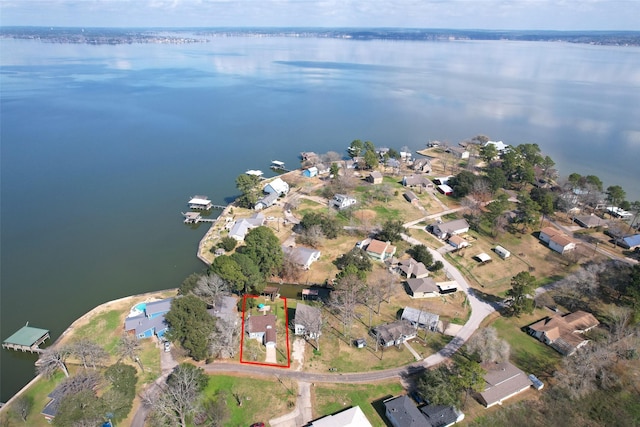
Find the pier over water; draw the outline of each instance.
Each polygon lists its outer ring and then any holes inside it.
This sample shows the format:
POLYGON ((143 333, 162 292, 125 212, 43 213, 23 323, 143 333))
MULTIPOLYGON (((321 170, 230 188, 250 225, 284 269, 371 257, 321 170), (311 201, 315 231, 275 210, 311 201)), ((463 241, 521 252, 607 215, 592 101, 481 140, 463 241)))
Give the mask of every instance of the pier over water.
POLYGON ((2 342, 2 348, 10 349, 12 350, 35 353, 42 353, 44 350, 39 347, 46 339, 50 339, 49 330, 31 327, 27 324, 8 338, 2 342))

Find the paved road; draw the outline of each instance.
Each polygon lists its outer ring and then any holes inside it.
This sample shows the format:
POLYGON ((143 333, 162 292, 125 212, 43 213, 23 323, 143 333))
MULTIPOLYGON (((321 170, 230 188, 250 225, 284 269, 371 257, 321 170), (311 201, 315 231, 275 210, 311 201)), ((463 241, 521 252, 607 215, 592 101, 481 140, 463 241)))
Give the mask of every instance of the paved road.
MULTIPOLYGON (((301 389, 296 410, 291 413, 274 420, 279 422, 278 427, 287 427, 298 422, 300 417, 307 417, 307 415, 301 415, 300 411, 308 405, 303 393, 304 383, 368 383, 391 379, 401 379, 406 376, 420 372, 426 368, 440 364, 457 352, 478 328, 483 320, 498 308, 479 299, 462 274, 439 253, 433 249, 429 248, 434 260, 438 260, 442 262, 449 276, 458 283, 461 290, 465 292, 471 307, 471 315, 468 321, 460 329, 456 335, 446 346, 436 353, 420 361, 401 367, 369 372, 349 373, 315 373, 272 367, 218 361, 202 366, 207 374, 241 374, 271 378, 278 377, 285 377, 299 381, 301 389)), ((143 427, 144 424, 135 423, 141 416, 144 421, 144 416, 139 415, 145 409, 141 408, 136 415, 132 427, 143 427)), ((423 243, 416 239, 403 234, 401 238, 414 245, 423 243)))

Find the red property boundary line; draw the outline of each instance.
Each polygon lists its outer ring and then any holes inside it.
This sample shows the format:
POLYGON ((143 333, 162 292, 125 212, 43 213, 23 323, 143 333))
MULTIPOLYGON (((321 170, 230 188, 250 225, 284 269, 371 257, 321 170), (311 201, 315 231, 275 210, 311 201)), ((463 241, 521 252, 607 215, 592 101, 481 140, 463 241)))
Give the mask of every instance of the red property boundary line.
POLYGON ((245 322, 246 304, 247 298, 260 298, 256 295, 243 295, 242 314, 242 331, 240 345, 240 363, 245 364, 283 368, 290 368, 291 363, 290 356, 289 333, 289 323, 287 305, 287 298, 283 297, 278 297, 284 301, 285 320, 287 364, 286 365, 280 364, 267 363, 247 361, 243 361, 243 346, 245 334, 245 322))

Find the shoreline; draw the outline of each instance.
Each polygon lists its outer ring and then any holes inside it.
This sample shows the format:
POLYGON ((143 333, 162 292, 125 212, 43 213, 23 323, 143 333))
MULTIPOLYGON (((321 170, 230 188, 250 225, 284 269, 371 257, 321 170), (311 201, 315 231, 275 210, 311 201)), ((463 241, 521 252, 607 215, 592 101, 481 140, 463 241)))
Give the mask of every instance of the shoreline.
MULTIPOLYGON (((171 288, 163 290, 153 291, 123 297, 105 302, 93 308, 78 318, 67 327, 53 343, 45 348, 51 348, 59 345, 72 335, 72 332, 82 324, 88 321, 94 316, 108 309, 112 306, 131 300, 153 296, 157 296, 167 292, 177 292, 178 288, 171 288)), ((10 404, 29 389, 29 388, 43 376, 38 374, 25 385, 0 407, 0 413, 5 408, 9 407, 10 404)))

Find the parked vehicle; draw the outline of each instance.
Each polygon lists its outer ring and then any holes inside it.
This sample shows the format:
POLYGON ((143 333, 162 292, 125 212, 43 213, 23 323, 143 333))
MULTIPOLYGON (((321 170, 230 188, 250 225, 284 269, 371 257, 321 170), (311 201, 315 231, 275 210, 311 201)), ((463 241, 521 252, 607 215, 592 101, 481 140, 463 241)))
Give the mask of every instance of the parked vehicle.
POLYGON ((170 343, 169 341, 165 341, 164 344, 164 351, 166 352, 170 352, 170 343))

